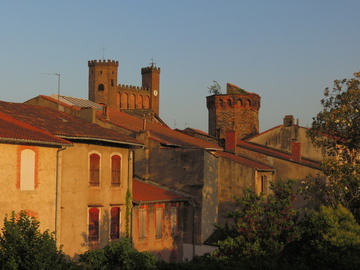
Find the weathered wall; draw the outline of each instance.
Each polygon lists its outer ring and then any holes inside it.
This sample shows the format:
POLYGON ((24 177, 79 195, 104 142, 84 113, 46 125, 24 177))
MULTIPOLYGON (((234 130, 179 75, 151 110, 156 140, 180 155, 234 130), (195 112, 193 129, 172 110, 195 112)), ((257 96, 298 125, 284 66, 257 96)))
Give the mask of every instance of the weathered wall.
POLYGON ((291 154, 291 142, 296 141, 301 142, 301 149, 302 157, 305 158, 317 161, 321 161, 322 157, 321 150, 313 145, 311 141, 306 134, 307 128, 297 126, 293 125, 294 126, 280 126, 269 130, 259 135, 249 139, 248 141, 268 147, 280 150, 291 154))
POLYGON ((168 202, 166 203, 159 203, 143 204, 133 208, 132 237, 134 247, 139 251, 150 251, 166 262, 181 262, 183 249, 182 244, 183 235, 184 207, 183 203, 172 203, 168 202), (146 209, 147 217, 146 224, 147 222, 147 233, 146 238, 139 238, 139 207, 146 209), (156 219, 155 208, 163 208, 162 237, 156 237, 156 219), (171 233, 171 207, 177 206, 178 213, 178 219, 176 234, 171 233))
MULTIPOLYGON (((146 180, 150 180, 168 188, 184 192, 194 198, 196 205, 195 209, 196 241, 200 242, 201 224, 202 192, 204 184, 204 149, 186 149, 178 147, 166 147, 153 140, 146 139, 145 141, 139 135, 137 138, 146 143, 145 144, 145 150, 139 149, 135 151, 135 174, 141 178, 146 180)), ((192 218, 189 218, 189 223, 184 235, 184 242, 192 242, 192 218)))
POLYGON ((244 166, 243 165, 228 158, 220 157, 219 162, 219 222, 223 225, 225 220, 223 216, 226 212, 234 208, 235 204, 234 196, 241 196, 245 188, 255 189, 255 172, 252 168, 244 166))
POLYGON ((202 199, 201 230, 201 243, 207 240, 209 236, 213 233, 215 223, 218 223, 218 217, 219 213, 218 208, 219 199, 218 173, 218 158, 208 152, 204 152, 204 184, 202 192, 202 199))

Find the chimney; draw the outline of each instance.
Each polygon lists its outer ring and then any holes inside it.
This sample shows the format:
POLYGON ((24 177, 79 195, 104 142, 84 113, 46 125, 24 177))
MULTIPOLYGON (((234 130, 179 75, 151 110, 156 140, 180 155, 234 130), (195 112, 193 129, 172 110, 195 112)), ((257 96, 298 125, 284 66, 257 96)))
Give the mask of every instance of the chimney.
POLYGON ((291 147, 291 158, 292 160, 297 162, 301 162, 301 142, 295 141, 293 141, 291 147))
POLYGON ((294 120, 295 122, 293 115, 287 115, 285 116, 283 122, 284 120, 284 125, 285 127, 289 127, 294 125, 294 120))
POLYGON ((106 120, 108 118, 107 105, 105 104, 100 104, 103 106, 102 113, 102 118, 103 116, 106 120))
POLYGON ((228 130, 226 131, 225 140, 225 150, 232 151, 230 152, 235 152, 237 141, 237 135, 235 130, 228 130))
POLYGON ((146 128, 146 123, 147 121, 144 115, 143 121, 143 125, 142 130, 144 130, 145 132, 146 128))

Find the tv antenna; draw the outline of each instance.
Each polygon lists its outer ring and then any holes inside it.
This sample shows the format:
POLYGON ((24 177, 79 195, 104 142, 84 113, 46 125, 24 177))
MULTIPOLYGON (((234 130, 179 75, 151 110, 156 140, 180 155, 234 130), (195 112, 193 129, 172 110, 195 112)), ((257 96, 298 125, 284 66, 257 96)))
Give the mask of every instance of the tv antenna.
POLYGON ((105 57, 104 56, 106 48, 102 48, 102 60, 105 60, 105 57))

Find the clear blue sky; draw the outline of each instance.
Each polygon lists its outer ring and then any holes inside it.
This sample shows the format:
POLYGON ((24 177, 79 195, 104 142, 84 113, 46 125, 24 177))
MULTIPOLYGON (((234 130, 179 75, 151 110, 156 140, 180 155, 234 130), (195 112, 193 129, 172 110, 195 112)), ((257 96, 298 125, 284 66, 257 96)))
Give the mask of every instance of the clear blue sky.
POLYGON ((0 1, 0 75, 1 89, 0 100, 22 102, 41 94, 48 95, 57 92, 57 77, 41 73, 61 73, 61 94, 81 98, 87 98, 88 69, 87 64, 88 60, 106 58, 120 61, 118 83, 141 86, 140 69, 150 63, 152 58, 161 69, 161 100, 160 115, 170 127, 184 128, 188 126, 207 131, 207 118, 206 97, 209 93, 207 88, 215 80, 225 89, 227 81, 251 92, 256 92, 261 96, 260 127, 262 131, 281 124, 284 115, 291 114, 300 119, 300 125, 310 126, 313 117, 321 110, 320 102, 325 86, 332 86, 333 80, 352 77, 353 72, 360 70, 360 1, 306 0, 260 1, 222 0, 127 0, 70 0, 53 1, 47 0, 0 1))

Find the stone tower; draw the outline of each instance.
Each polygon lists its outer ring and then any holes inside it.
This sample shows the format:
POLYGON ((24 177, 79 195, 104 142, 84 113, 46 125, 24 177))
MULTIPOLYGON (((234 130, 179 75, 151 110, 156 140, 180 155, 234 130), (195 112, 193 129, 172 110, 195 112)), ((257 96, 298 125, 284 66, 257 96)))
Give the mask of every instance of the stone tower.
POLYGON ((89 100, 93 101, 93 102, 106 104, 108 106, 112 107, 112 106, 116 107, 116 96, 114 99, 114 94, 116 94, 117 84, 117 78, 118 68, 119 62, 111 60, 94 60, 88 61, 89 73, 89 100))
POLYGON ((126 111, 133 114, 142 115, 146 114, 146 111, 151 111, 159 115, 160 85, 160 68, 156 67, 152 63, 147 67, 141 68, 142 80, 142 87, 137 86, 118 84, 117 79, 119 62, 112 60, 92 60, 88 61, 89 71, 89 100, 99 103, 105 104, 110 108, 112 108, 126 111))
POLYGON ((250 93, 234 85, 227 83, 227 90, 226 94, 220 94, 209 96, 207 97, 208 119, 209 135, 219 138, 226 138, 226 132, 230 130, 235 132, 238 139, 243 139, 255 135, 259 133, 259 123, 258 116, 260 105, 260 96, 254 93, 250 93))
POLYGON ((149 67, 145 67, 141 69, 142 79, 142 87, 144 88, 148 88, 150 91, 150 106, 154 112, 158 115, 159 115, 159 111, 160 91, 160 68, 154 66, 153 62, 149 67))

